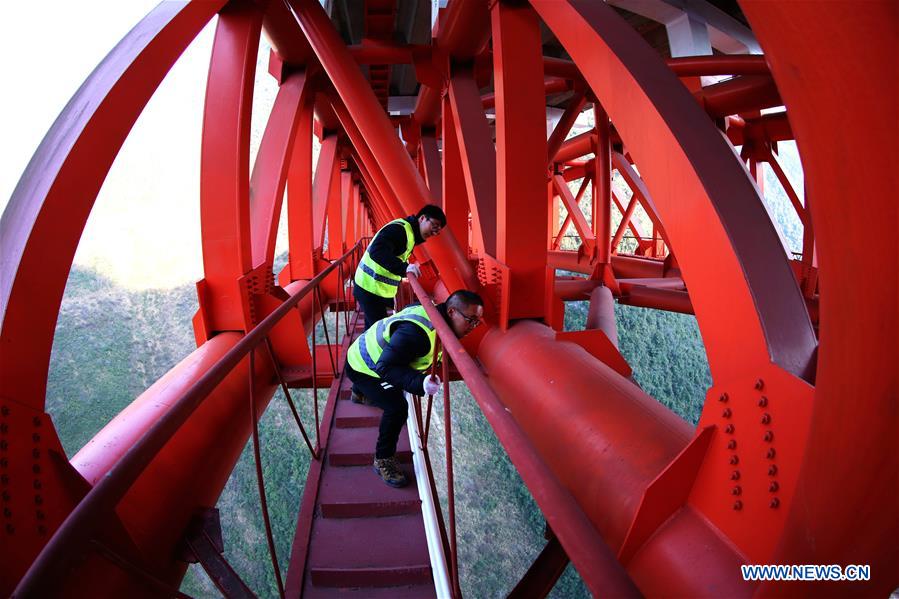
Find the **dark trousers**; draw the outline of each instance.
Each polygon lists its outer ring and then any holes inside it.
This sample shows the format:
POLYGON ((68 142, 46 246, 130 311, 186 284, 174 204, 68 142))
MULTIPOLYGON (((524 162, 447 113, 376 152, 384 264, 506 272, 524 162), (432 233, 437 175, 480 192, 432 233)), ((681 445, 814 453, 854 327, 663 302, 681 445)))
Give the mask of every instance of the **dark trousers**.
POLYGON ((394 303, 392 298, 384 298, 373 294, 361 288, 354 283, 353 294, 358 305, 363 311, 366 330, 372 326, 377 321, 387 317, 388 309, 392 308, 394 303))
POLYGON ((382 379, 377 379, 357 372, 347 365, 347 374, 353 383, 353 390, 357 393, 364 395, 367 401, 384 411, 380 423, 375 455, 378 458, 392 457, 395 453, 400 433, 406 421, 408 414, 408 405, 402 389, 394 387, 382 379))

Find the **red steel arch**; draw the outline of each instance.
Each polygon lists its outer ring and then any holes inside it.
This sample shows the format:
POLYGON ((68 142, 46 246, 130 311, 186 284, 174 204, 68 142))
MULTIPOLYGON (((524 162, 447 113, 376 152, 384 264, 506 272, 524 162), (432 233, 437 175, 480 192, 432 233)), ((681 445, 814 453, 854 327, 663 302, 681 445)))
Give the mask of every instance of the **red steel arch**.
MULTIPOLYGON (((48 133, 16 188, 1 223, 0 360, 6 546, 16 546, 0 568, 0 590, 25 592, 43 587, 83 593, 147 593, 143 583, 87 549, 66 553, 58 539, 98 538, 141 561, 157 579, 177 587, 187 566, 172 556, 196 507, 214 505, 251 431, 244 418, 251 360, 241 359, 129 479, 112 503, 86 522, 71 517, 128 452, 269 315, 361 238, 384 223, 433 201, 443 205, 450 230, 415 253, 438 275, 437 292, 479 287, 489 298, 489 324, 465 344, 529 443, 615 555, 632 583, 645 595, 736 596, 824 592, 888 593, 897 586, 896 340, 897 336, 895 77, 899 15, 894 4, 740 2, 765 57, 674 58, 666 61, 607 3, 582 0, 449 1, 430 46, 377 44, 350 48, 316 0, 162 3, 131 31, 86 81, 48 133), (53 330, 75 248, 102 181, 136 117, 182 50, 215 14, 218 18, 205 103, 200 196, 204 268, 194 326, 199 348, 131 404, 69 462, 43 405, 53 330), (589 288, 605 285, 620 301, 696 313, 714 378, 696 430, 633 384, 609 334, 599 329, 562 333, 560 284, 553 271, 562 267, 590 274, 589 288), (771 143, 795 137, 803 158, 807 194, 800 215, 807 226, 803 261, 789 261, 763 205, 752 168, 771 159, 771 143), (623 170, 663 239, 638 245, 643 255, 624 256, 611 242, 624 233, 611 230, 610 169, 623 170), (871 564, 871 581, 853 583, 746 583, 738 571, 744 563, 871 564), (250 114, 256 51, 263 28, 274 46, 270 69, 281 85, 252 173, 248 167, 250 114), (358 63, 410 62, 421 86, 412 114, 391 118, 358 63), (584 245, 577 252, 557 251, 556 195, 561 193, 584 245), (289 218, 289 266, 273 280, 274 237, 282 214, 289 218), (592 181, 592 224, 579 214, 563 183, 580 179, 592 181), (546 140, 547 96, 574 89, 555 133, 546 140), (560 143, 587 100, 595 106, 596 131, 560 143), (541 22, 572 60, 543 57, 541 22), (699 89, 695 78, 715 74, 739 75, 734 80, 699 89), (322 155, 312 172, 311 135, 322 139, 322 155), (782 101, 787 118, 758 113, 782 101), (495 141, 485 111, 495 105, 495 141)), ((322 314, 310 295, 271 330, 274 360, 307 368, 313 359, 304 335, 322 314)), ((567 532, 559 540, 592 591, 607 589, 595 565, 567 532)), ((274 363, 260 356, 252 364, 260 412, 274 392, 274 363)), ((344 282, 335 271, 325 278, 325 295, 336 299, 344 282)), ((722 18, 705 11, 709 27, 722 18)))

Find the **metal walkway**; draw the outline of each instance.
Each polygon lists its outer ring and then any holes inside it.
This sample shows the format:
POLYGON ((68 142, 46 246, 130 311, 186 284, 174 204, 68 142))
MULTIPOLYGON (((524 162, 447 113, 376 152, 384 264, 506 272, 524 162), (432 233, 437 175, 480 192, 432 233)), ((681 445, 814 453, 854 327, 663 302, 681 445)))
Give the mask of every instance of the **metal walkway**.
MULTIPOLYGON (((350 399, 351 381, 343 375, 341 363, 341 375, 331 386, 324 414, 324 422, 329 423, 322 436, 322 459, 312 463, 303 495, 285 589, 287 597, 436 597, 418 489, 413 468, 409 436, 405 427, 401 433, 397 455, 410 482, 404 489, 395 489, 385 485, 372 469, 373 454, 381 413, 379 409, 355 404, 350 399)), ((342 356, 352 339, 345 338, 342 356)), ((361 324, 353 333, 354 337, 362 332, 361 324)))

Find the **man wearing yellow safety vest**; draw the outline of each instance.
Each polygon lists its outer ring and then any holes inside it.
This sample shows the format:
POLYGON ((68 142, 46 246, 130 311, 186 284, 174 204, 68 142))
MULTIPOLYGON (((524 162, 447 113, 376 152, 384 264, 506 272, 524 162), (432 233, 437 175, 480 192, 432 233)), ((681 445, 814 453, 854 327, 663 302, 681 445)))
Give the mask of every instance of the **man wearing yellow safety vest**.
MULTIPOLYGON (((404 391, 417 395, 434 395, 442 389, 440 377, 426 374, 433 362, 439 361, 441 354, 435 355, 436 329, 421 304, 413 304, 393 315, 378 321, 352 343, 347 355, 347 375, 353 382, 351 398, 354 402, 373 406, 383 409, 375 452, 374 469, 389 486, 404 487, 408 482, 395 457, 397 442, 408 412, 404 391)), ((483 314, 483 301, 477 293, 466 290, 458 290, 436 307, 457 337, 462 337, 479 325, 483 314)))
POLYGON ((357 268, 354 277, 354 297, 364 313, 366 329, 370 328, 373 323, 387 316, 387 311, 393 307, 393 301, 402 278, 408 271, 420 275, 419 266, 407 262, 415 246, 439 234, 446 223, 445 213, 436 205, 426 205, 414 216, 410 216, 392 221, 380 229, 372 239, 357 268))

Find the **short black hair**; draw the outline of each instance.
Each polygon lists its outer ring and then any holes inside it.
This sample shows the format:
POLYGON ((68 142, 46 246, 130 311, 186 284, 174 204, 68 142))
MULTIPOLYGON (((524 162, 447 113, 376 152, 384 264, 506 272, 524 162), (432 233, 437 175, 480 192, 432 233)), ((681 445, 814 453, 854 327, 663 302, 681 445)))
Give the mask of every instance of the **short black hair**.
POLYGON ((432 204, 427 204, 414 216, 418 220, 421 216, 425 216, 430 219, 434 219, 440 222, 441 228, 446 226, 446 215, 440 207, 432 204))
POLYGON ((452 307, 460 310, 464 306, 470 306, 474 305, 479 306, 483 306, 484 304, 483 300, 478 293, 465 289, 459 289, 451 294, 446 301, 447 308, 452 307))

